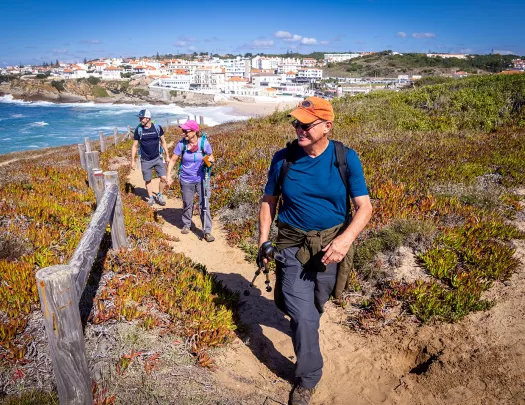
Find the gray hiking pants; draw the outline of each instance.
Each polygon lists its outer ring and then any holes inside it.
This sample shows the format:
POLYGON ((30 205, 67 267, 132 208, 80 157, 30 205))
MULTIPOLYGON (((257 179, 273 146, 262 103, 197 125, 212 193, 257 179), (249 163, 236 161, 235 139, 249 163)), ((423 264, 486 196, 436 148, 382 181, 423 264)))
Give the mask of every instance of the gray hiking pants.
POLYGON ((208 197, 207 208, 204 207, 204 192, 205 182, 203 181, 196 183, 187 183, 183 181, 180 181, 181 190, 182 192, 183 206, 182 221, 184 226, 190 228, 192 222, 193 206, 195 191, 198 195, 200 217, 203 229, 205 234, 211 233, 212 225, 209 206, 210 188, 208 185, 207 193, 208 197))
POLYGON ((332 291, 335 285, 337 276, 337 263, 329 264, 325 272, 305 271, 295 256, 300 247, 290 247, 282 250, 281 254, 285 257, 282 262, 278 262, 277 281, 282 292, 283 303, 286 314, 290 316, 290 322, 292 333, 292 340, 296 356, 295 375, 297 383, 307 388, 314 388, 320 380, 322 375, 323 360, 320 349, 319 338, 320 317, 332 291))

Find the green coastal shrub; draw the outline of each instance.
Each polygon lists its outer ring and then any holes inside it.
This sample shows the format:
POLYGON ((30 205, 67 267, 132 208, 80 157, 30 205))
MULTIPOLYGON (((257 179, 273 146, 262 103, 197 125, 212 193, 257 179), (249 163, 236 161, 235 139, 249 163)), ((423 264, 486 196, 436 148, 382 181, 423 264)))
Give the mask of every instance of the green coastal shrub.
POLYGON ((51 86, 55 87, 59 92, 64 91, 65 89, 64 85, 64 81, 57 81, 53 80, 52 82, 51 80, 51 86))
POLYGON ((102 78, 91 76, 86 79, 88 83, 94 86, 99 84, 102 78))
POLYGON ((92 90, 93 96, 98 97, 109 97, 109 95, 107 92, 103 87, 97 85, 95 86, 94 86, 92 90))

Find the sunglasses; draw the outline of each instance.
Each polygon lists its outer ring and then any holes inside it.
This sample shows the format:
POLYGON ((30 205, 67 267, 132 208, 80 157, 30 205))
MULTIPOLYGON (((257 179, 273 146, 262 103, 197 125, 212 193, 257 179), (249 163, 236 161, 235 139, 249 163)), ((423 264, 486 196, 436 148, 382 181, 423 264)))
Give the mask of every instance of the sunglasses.
POLYGON ((327 121, 320 121, 316 123, 313 123, 305 124, 297 120, 293 120, 291 124, 296 129, 300 128, 301 130, 305 131, 305 132, 318 125, 325 122, 327 121))

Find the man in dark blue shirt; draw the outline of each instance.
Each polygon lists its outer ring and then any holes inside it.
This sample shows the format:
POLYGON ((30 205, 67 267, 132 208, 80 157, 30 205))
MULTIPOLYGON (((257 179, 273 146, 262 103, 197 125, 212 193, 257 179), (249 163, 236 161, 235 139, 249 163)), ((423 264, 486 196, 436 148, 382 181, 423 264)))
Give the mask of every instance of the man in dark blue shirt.
POLYGON ((151 120, 151 114, 149 110, 145 109, 140 111, 138 115, 140 122, 139 126, 135 129, 133 146, 132 147, 132 156, 131 167, 134 171, 136 167, 135 160, 138 149, 141 160, 141 168, 148 195, 148 203, 151 207, 154 203, 151 180, 153 167, 160 177, 159 190, 156 196, 158 204, 162 206, 167 205, 162 193, 167 183, 165 162, 169 159, 167 146, 164 135, 164 131, 160 125, 153 124, 151 120), (161 144, 164 152, 161 152, 161 144))
POLYGON ((284 179, 280 179, 281 168, 289 152, 288 148, 277 152, 273 157, 260 209, 259 228, 259 247, 268 240, 271 225, 275 216, 278 200, 282 199, 278 217, 279 227, 277 246, 280 252, 275 290, 281 294, 276 303, 290 318, 293 344, 296 356, 295 376, 296 384, 291 394, 291 405, 309 405, 315 387, 321 378, 323 363, 319 342, 320 315, 336 284, 338 277, 338 264, 345 261, 353 243, 370 220, 372 208, 360 161, 355 151, 349 148, 346 152, 348 191, 336 162, 335 144, 327 137, 332 134, 334 116, 333 109, 329 101, 316 97, 310 97, 303 101, 291 114, 295 119, 292 123, 296 130, 297 142, 294 159, 284 179), (352 219, 348 193, 355 209, 355 214, 352 219))

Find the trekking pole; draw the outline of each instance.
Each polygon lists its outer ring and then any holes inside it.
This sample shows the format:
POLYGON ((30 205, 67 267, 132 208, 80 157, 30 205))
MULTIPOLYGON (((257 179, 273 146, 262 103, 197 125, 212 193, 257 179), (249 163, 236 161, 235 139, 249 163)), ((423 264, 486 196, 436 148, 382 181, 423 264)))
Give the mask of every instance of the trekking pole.
POLYGON ((209 202, 208 201, 208 196, 209 178, 209 174, 210 168, 205 166, 204 170, 205 174, 204 184, 203 197, 203 214, 202 212, 203 218, 202 222, 203 226, 202 232, 204 236, 205 235, 207 214, 206 216, 209 202))
MULTIPOLYGON (((252 280, 249 285, 252 289, 254 286, 255 281, 262 271, 265 274, 266 278, 265 282, 266 286, 266 291, 271 293, 272 289, 270 285, 270 280, 269 271, 263 259, 274 260, 272 259, 278 258, 278 260, 283 261, 283 259, 276 249, 273 245, 271 241, 266 241, 260 246, 259 253, 261 257, 260 263, 258 263, 258 267, 252 280)), ((244 291, 244 296, 250 296, 250 290, 248 289, 244 291)))

